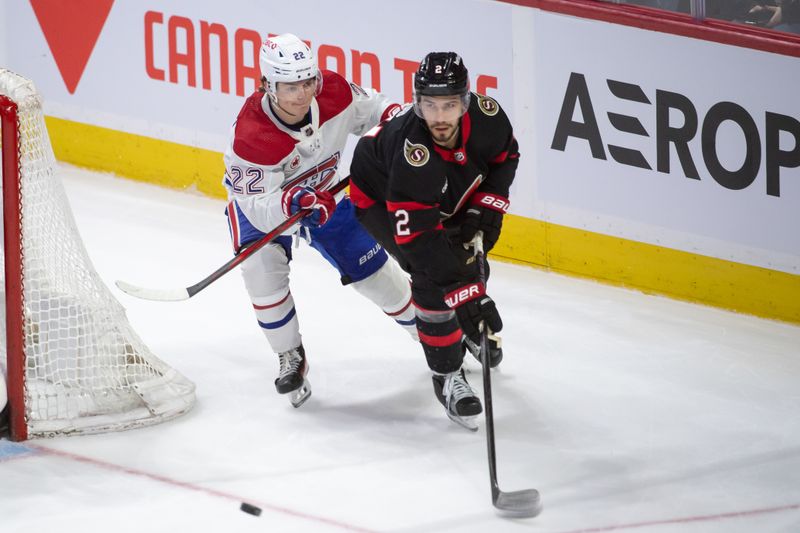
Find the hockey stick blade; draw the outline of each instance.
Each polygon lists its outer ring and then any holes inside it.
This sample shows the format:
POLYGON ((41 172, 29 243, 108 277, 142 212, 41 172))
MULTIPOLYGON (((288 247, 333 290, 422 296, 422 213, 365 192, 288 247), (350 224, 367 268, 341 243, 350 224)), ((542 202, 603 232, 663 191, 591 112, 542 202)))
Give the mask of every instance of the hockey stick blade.
MULTIPOLYGON (((154 301, 181 301, 189 299, 210 285, 291 227, 312 211, 311 209, 304 209, 297 212, 256 241, 249 244, 239 251, 239 253, 201 281, 189 287, 176 289, 153 289, 141 287, 119 280, 114 283, 118 288, 129 295, 143 299, 154 301)), ((349 176, 343 179, 327 191, 334 196, 345 189, 349 183, 349 176)))
POLYGON ((190 294, 186 288, 176 289, 156 289, 140 287, 117 279, 115 283, 118 288, 127 294, 142 299, 156 301, 182 301, 190 298, 190 294))
POLYGON ((534 489, 523 490, 510 492, 505 492, 498 490, 496 497, 493 501, 494 506, 503 514, 510 517, 521 518, 531 518, 540 514, 542 507, 540 496, 538 491, 534 489))

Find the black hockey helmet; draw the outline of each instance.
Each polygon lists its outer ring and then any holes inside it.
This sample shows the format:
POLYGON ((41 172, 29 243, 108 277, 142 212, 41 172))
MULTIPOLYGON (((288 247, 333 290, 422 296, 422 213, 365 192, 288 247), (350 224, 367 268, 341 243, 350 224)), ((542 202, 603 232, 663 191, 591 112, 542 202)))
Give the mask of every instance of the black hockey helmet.
POLYGON ((462 97, 463 111, 466 112, 469 104, 469 82, 468 71, 459 55, 453 52, 433 52, 426 55, 414 76, 414 105, 417 115, 422 116, 418 104, 420 96, 445 96, 456 95, 462 97))

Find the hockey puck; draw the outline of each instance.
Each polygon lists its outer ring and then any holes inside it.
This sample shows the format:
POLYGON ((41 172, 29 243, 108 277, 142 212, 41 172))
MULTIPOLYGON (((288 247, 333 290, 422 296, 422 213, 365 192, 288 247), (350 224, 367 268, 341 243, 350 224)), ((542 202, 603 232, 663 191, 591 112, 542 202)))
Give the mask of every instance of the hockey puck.
POLYGON ((241 502, 240 510, 246 513, 256 516, 260 516, 261 512, 262 512, 261 508, 254 505, 249 504, 245 502, 241 502))

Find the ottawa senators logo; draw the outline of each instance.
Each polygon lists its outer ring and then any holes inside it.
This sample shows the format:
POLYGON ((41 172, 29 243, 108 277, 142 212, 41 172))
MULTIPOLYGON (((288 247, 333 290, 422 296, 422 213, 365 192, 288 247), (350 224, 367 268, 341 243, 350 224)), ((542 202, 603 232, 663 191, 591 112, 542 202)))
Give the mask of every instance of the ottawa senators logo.
POLYGON ((413 144, 407 139, 405 139, 404 148, 404 154, 406 159, 409 164, 415 167, 420 167, 426 164, 430 158, 430 154, 426 146, 419 144, 413 144))
POLYGON ((289 170, 292 171, 296 169, 300 166, 300 157, 298 153, 290 162, 289 165, 289 170))
POLYGON ((499 110, 499 106, 495 100, 489 97, 482 95, 478 94, 478 106, 482 112, 488 116, 493 116, 497 114, 499 110))

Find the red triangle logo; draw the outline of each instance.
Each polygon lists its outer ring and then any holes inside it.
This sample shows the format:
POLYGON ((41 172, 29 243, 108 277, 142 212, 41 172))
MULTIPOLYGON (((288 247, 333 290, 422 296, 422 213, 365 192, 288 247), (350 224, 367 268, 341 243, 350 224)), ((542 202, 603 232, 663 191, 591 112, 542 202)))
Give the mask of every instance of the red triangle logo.
POLYGON ((74 93, 113 4, 114 0, 30 0, 31 4, 63 80, 70 94, 74 93))

